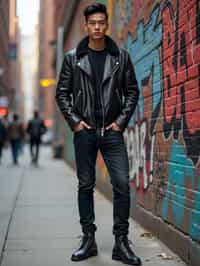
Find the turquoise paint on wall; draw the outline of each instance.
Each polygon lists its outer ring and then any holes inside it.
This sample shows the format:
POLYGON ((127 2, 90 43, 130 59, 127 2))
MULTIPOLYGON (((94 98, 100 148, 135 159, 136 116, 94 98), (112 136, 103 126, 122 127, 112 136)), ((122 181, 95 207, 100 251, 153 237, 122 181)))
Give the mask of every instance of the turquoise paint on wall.
MULTIPOLYGON (((167 219, 169 204, 171 204, 175 223, 176 227, 180 227, 183 222, 184 216, 184 212, 186 201, 186 193, 185 188, 186 178, 189 178, 191 185, 192 189, 195 190, 194 183, 194 168, 191 160, 186 156, 184 146, 178 142, 178 140, 173 142, 171 148, 169 167, 168 181, 164 201, 163 199, 162 211, 162 215, 165 220, 167 219)), ((190 225, 190 234, 193 239, 200 240, 200 193, 196 192, 195 195, 194 205, 193 209, 190 209, 191 214, 189 223, 190 225)), ((200 175, 198 178, 198 184, 197 191, 200 191, 200 175)))

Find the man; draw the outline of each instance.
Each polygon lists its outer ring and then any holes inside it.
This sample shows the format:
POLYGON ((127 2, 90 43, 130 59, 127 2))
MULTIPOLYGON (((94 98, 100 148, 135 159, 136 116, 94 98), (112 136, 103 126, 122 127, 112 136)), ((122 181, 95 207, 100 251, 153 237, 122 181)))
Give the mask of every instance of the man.
POLYGON ((128 123, 135 109, 139 95, 137 83, 133 67, 128 52, 119 50, 114 41, 105 34, 108 28, 108 16, 105 4, 95 3, 84 9, 85 23, 85 28, 88 36, 81 41, 76 48, 65 55, 56 91, 56 97, 57 103, 66 120, 74 132, 74 137, 75 155, 79 185, 78 188, 78 201, 80 221, 82 227, 83 235, 81 246, 72 254, 71 261, 79 261, 98 254, 95 236, 96 226, 94 222, 95 218, 93 196, 93 190, 95 186, 95 167, 98 149, 101 152, 109 172, 113 189, 113 215, 114 219, 113 232, 115 236, 115 244, 113 250, 112 259, 121 261, 130 265, 140 265, 142 260, 133 253, 128 238, 130 200, 129 183, 129 172, 127 152, 122 134, 128 123))
POLYGON ((34 111, 34 117, 28 122, 27 131, 30 137, 30 152, 32 161, 36 166, 38 163, 39 150, 41 142, 41 137, 46 131, 46 127, 43 120, 39 117, 39 115, 38 111, 34 111))
POLYGON ((11 147, 13 162, 16 165, 18 165, 18 160, 21 144, 21 143, 24 138, 24 130, 23 125, 20 121, 20 118, 18 114, 14 113, 13 116, 13 120, 8 125, 8 134, 11 146, 11 147))

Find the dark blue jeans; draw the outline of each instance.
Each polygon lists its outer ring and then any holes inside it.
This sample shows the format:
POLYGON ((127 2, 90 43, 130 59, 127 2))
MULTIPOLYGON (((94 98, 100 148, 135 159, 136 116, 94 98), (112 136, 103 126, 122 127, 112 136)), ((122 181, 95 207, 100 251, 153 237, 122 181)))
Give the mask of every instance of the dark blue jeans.
POLYGON ((109 173, 111 182, 113 189, 113 235, 127 235, 129 224, 128 222, 130 205, 129 176, 129 168, 127 152, 122 133, 118 131, 108 130, 104 133, 104 137, 100 135, 100 130, 89 129, 84 129, 78 132, 75 132, 74 137, 75 156, 76 162, 78 181, 79 179, 78 194, 78 201, 80 220, 80 225, 81 223, 83 233, 94 232, 96 229, 95 221, 94 204, 93 193, 95 185, 95 168, 98 150, 100 150, 103 157, 109 173))
POLYGON ((12 139, 11 142, 11 147, 12 153, 13 163, 16 164, 18 163, 19 150, 20 148, 21 139, 12 139))
POLYGON ((40 145, 41 141, 40 138, 31 138, 30 141, 30 150, 32 161, 36 163, 38 162, 39 152, 40 145))

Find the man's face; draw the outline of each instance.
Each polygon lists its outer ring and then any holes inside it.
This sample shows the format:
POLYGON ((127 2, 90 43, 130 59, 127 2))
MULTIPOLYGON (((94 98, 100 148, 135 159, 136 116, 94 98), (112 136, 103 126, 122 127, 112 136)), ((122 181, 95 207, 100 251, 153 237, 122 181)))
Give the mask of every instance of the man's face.
POLYGON ((87 21, 85 23, 85 29, 91 39, 96 40, 104 38, 105 35, 108 28, 108 22, 104 13, 96 13, 89 16, 87 21))

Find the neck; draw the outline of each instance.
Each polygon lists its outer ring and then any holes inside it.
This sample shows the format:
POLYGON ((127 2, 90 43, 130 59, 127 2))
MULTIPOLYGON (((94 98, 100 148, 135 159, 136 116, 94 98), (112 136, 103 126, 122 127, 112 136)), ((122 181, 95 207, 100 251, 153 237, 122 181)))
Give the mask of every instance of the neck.
POLYGON ((89 45, 88 43, 89 48, 90 48, 94 50, 100 51, 104 49, 105 49, 106 45, 105 42, 105 38, 97 40, 89 39, 89 45))

